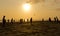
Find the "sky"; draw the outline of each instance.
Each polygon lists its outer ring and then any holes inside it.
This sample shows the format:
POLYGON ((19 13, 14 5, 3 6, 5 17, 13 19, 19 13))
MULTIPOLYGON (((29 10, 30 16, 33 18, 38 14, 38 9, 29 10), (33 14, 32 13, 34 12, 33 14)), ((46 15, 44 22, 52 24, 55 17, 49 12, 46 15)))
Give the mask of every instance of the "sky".
POLYGON ((50 16, 52 19, 56 16, 60 19, 60 0, 0 0, 0 18, 1 20, 4 15, 6 16, 6 19, 10 19, 13 18, 17 20, 21 18, 25 19, 30 18, 32 17, 34 21, 35 20, 41 20, 43 17, 46 21, 50 16), (23 3, 24 5, 25 3, 29 3, 33 6, 31 6, 31 10, 29 11, 24 11, 22 7, 23 3))

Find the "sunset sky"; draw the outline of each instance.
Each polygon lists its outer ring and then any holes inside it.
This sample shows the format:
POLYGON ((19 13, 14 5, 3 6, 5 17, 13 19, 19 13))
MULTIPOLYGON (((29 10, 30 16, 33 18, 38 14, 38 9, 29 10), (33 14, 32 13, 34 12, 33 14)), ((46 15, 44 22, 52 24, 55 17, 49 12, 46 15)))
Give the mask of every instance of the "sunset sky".
POLYGON ((41 20, 42 18, 47 19, 49 18, 47 17, 51 17, 53 20, 53 17, 58 16, 59 20, 60 18, 60 0, 32 0, 34 1, 30 0, 0 0, 0 18, 1 20, 3 15, 4 16, 5 14, 6 18, 6 19, 10 19, 13 18, 17 20, 21 18, 26 19, 31 17, 35 20, 41 20), (28 11, 24 11, 23 7, 22 6, 26 3, 32 4, 31 5, 30 10, 28 11))

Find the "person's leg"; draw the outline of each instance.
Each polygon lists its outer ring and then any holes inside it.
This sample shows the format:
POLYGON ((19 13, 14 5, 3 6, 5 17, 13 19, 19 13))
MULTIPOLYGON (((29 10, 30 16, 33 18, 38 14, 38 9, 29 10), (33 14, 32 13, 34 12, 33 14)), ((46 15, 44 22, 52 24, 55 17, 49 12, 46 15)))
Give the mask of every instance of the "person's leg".
POLYGON ((3 24, 3 27, 5 27, 5 21, 3 24))

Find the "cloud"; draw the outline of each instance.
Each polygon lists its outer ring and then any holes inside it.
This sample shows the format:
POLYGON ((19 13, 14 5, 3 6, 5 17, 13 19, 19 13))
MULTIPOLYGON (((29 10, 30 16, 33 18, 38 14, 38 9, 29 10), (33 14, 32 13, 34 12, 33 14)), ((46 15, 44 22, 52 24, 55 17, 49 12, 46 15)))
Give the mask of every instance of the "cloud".
POLYGON ((27 3, 35 4, 38 3, 46 1, 44 0, 26 0, 27 3))
POLYGON ((60 8, 56 8, 56 11, 60 11, 60 8))

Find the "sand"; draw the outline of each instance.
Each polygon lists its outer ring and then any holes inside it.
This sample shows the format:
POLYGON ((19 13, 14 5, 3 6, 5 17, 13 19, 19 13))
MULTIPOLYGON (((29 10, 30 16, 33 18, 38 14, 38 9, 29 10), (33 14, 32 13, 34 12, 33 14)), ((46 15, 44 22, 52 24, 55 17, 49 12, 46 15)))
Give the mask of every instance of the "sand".
POLYGON ((6 24, 5 28, 4 26, 3 28, 1 23, 0 25, 0 36, 60 36, 60 24, 58 23, 48 23, 50 22, 44 23, 39 23, 41 22, 38 23, 37 21, 36 23, 32 23, 32 25, 29 23, 25 23, 21 24, 17 23, 11 24, 6 24))

